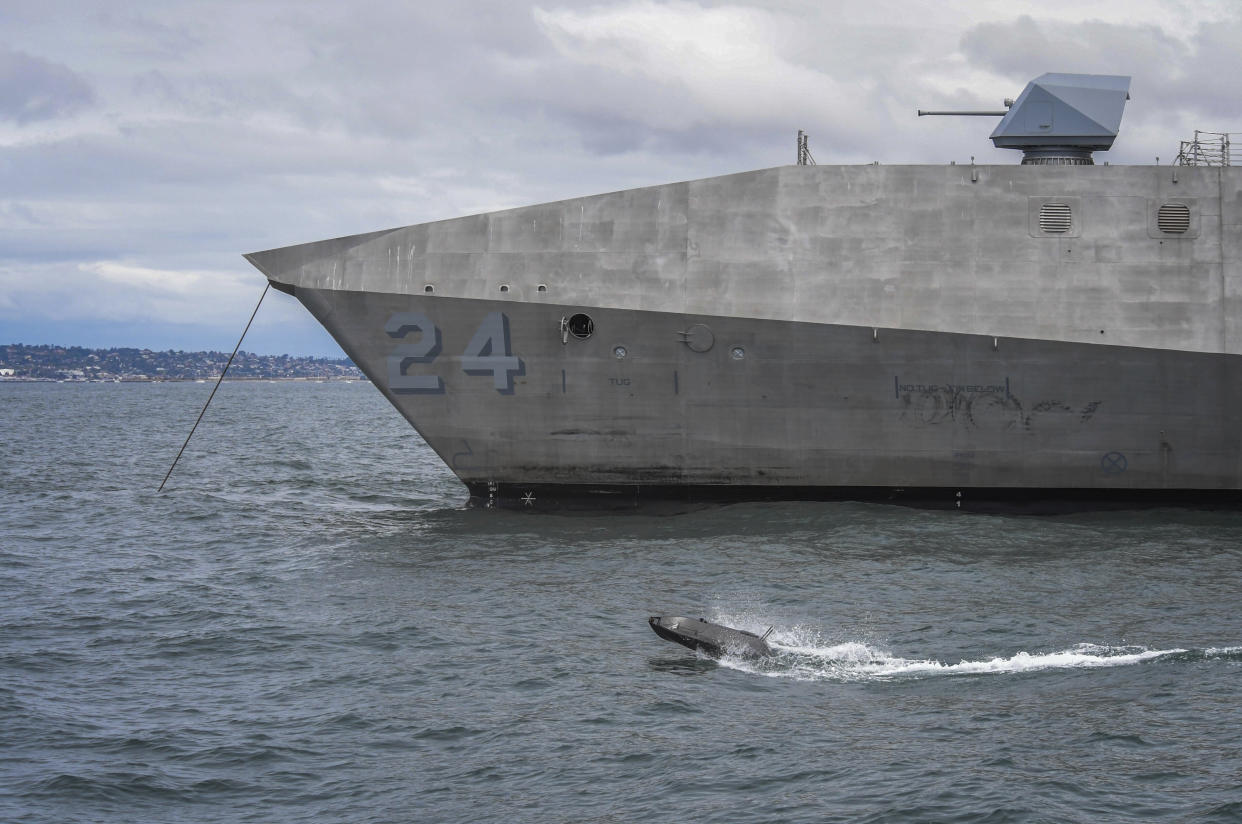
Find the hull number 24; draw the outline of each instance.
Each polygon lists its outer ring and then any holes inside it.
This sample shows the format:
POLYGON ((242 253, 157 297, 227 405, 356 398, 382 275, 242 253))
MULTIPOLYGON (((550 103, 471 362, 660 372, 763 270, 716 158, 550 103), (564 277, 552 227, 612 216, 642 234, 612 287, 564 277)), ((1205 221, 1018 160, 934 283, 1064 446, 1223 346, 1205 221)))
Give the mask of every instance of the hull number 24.
MULTIPOLYGON (((442 352, 442 333, 425 314, 417 312, 393 313, 383 329, 389 337, 400 340, 418 339, 396 345, 387 357, 388 386, 392 392, 404 394, 438 394, 446 391, 443 377, 435 374, 407 374, 413 364, 432 364, 442 352)), ((467 345, 460 359, 460 367, 467 375, 492 376, 494 389, 501 394, 513 394, 515 376, 525 375, 524 363, 512 353, 508 317, 500 311, 487 314, 467 345)))

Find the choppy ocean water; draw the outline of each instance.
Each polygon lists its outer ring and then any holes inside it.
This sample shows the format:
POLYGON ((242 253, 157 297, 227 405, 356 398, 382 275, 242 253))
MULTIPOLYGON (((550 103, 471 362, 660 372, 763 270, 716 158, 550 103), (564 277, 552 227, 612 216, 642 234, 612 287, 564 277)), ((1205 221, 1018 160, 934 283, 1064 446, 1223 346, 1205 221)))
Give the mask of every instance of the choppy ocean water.
POLYGON ((154 492, 211 387, 203 384, 0 384, 0 820, 28 822, 239 821, 271 822, 988 821, 1239 821, 1242 810, 1242 514, 1167 510, 1044 518, 983 516, 844 503, 738 505, 671 515, 556 516, 464 509, 465 491, 369 384, 225 383, 163 494, 154 492), (657 638, 645 624, 648 614, 690 614, 773 634, 775 661, 713 661, 657 638))

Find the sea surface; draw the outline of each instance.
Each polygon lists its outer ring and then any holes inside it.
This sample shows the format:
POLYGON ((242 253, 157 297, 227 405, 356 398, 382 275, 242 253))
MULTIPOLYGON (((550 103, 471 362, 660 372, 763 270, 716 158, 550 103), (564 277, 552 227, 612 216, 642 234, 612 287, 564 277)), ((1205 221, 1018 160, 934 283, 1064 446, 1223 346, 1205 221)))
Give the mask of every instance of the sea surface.
POLYGON ((162 494, 155 492, 212 387, 208 384, 0 384, 0 822, 50 822, 1218 822, 1242 820, 1242 514, 1171 510, 1058 517, 998 517, 846 503, 738 504, 674 514, 553 515, 465 508, 466 491, 370 384, 225 382, 162 494), (771 635, 780 655, 762 664, 707 658, 655 637, 645 621, 651 615, 692 615, 771 635))

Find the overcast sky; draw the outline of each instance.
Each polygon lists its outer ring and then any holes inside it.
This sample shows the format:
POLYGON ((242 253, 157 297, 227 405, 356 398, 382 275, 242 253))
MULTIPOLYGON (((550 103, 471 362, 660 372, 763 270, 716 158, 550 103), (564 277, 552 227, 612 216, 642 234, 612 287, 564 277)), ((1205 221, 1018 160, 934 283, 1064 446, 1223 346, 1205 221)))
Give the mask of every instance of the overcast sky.
MULTIPOLYGON (((611 3, 421 0, 383 2, 115 0, 3 0, 0 4, 0 342, 231 350, 265 282, 241 253, 331 237, 582 195, 792 163, 797 129, 809 131, 813 156, 821 163, 1018 162, 1019 154, 993 149, 987 137, 995 121, 979 118, 916 118, 917 107, 994 109, 1046 71, 1132 75, 1131 98, 1115 148, 1102 158, 1114 163, 1168 163, 1194 130, 1242 131, 1242 2, 1229 0, 916 0, 721 2, 637 0, 611 3)), ((295 300, 275 292, 265 302, 244 347, 252 352, 337 355, 341 352, 295 300)))

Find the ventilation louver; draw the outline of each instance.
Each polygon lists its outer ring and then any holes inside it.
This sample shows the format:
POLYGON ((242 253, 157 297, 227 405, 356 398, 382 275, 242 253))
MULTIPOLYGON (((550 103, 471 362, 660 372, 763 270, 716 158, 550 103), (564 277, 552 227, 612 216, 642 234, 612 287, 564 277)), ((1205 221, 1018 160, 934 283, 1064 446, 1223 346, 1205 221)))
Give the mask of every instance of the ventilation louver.
POLYGON ((1177 203, 1166 203, 1159 207, 1157 215, 1157 226, 1161 232, 1173 234, 1185 234, 1190 228, 1190 210, 1185 204, 1177 203))
POLYGON ((1069 232, 1072 227, 1072 212, 1068 205, 1061 203, 1046 203, 1041 206, 1038 221, 1041 232, 1059 234, 1069 232))

